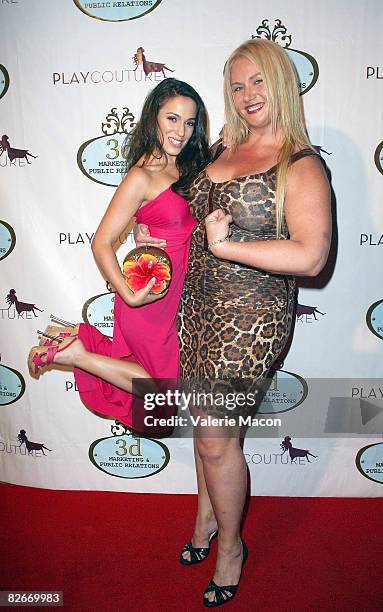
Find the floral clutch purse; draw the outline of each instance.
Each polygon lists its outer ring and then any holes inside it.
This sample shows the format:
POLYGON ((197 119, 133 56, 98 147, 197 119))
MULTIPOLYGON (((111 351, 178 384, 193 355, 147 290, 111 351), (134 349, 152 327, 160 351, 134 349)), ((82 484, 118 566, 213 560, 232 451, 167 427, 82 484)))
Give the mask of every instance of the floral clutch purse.
POLYGON ((157 247, 149 246, 142 246, 134 249, 127 254, 123 262, 122 271, 128 286, 134 293, 145 287, 150 280, 155 277, 156 281, 150 293, 159 295, 164 292, 168 287, 170 283, 172 274, 172 265, 170 257, 164 250, 157 247))

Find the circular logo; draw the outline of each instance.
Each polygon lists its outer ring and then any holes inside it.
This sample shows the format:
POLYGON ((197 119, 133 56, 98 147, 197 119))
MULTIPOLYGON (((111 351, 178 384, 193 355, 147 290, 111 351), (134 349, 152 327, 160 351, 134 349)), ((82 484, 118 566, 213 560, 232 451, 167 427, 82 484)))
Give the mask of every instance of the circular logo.
POLYGON ((23 376, 18 371, 0 364, 0 405, 9 405, 21 398, 25 391, 25 382, 23 376))
POLYGON ((10 80, 8 72, 4 66, 0 64, 0 99, 5 95, 9 87, 10 80))
POLYGON ((361 474, 370 480, 379 483, 383 483, 383 443, 377 443, 366 446, 359 450, 355 459, 357 468, 361 474))
POLYGON ((378 146, 375 151, 375 153, 374 158, 376 166, 380 173, 383 174, 383 140, 378 146))
POLYGON ((371 305, 368 310, 366 316, 366 322, 368 327, 372 333, 381 339, 383 339, 383 300, 379 300, 371 305))
POLYGON ((270 386, 267 391, 264 398, 256 413, 269 414, 285 412, 293 409, 300 405, 306 398, 308 394, 308 386, 305 380, 299 375, 289 372, 281 370, 276 370, 270 386))
POLYGON ((124 157, 124 145, 126 138, 126 133, 117 132, 111 136, 107 135, 98 137, 85 142, 79 149, 77 156, 77 162, 80 169, 87 177, 96 182, 104 185, 116 187, 119 185, 126 172, 126 161, 124 157))
POLYGON ((116 435, 100 439, 93 442, 89 449, 89 457, 92 463, 99 469, 105 473, 114 476, 122 478, 143 478, 151 476, 163 470, 170 460, 170 456, 169 449, 161 442, 147 438, 134 436, 130 433, 122 435, 116 435))
POLYGON ((148 0, 125 1, 119 2, 113 1, 91 2, 84 0, 74 0, 77 7, 87 16, 106 21, 124 21, 134 19, 141 17, 155 9, 159 5, 162 0, 148 0))
POLYGON ((12 227, 8 223, 4 221, 0 221, 0 261, 8 256, 13 250, 15 246, 16 242, 16 236, 14 231, 12 227))
POLYGON ((104 334, 111 337, 113 336, 114 322, 114 306, 115 292, 110 292, 95 296, 86 301, 83 307, 82 312, 83 320, 87 323, 92 325, 98 329, 104 334))
POLYGON ((286 50, 290 58, 294 63, 298 73, 300 89, 301 96, 313 88, 317 81, 319 76, 319 67, 317 62, 314 57, 302 51, 299 51, 294 49, 286 48, 286 50))

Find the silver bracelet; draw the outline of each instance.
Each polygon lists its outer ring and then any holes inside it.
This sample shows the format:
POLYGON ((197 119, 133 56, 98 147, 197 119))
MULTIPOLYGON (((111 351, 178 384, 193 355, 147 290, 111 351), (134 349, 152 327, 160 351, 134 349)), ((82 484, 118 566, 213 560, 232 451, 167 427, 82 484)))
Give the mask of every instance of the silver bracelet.
POLYGON ((228 236, 222 239, 218 239, 210 243, 208 243, 208 248, 210 251, 212 246, 213 247, 228 240, 228 236))

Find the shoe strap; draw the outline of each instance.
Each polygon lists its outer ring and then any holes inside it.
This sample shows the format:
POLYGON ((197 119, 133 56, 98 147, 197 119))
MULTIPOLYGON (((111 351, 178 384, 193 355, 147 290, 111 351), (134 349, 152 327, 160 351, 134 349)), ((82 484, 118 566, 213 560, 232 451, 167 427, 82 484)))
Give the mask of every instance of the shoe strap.
POLYGON ((58 350, 58 347, 53 346, 55 347, 48 347, 46 351, 42 351, 41 353, 35 353, 32 360, 35 365, 38 368, 44 367, 50 365, 53 361, 53 359, 55 355, 58 350), (43 356, 46 356, 44 361, 40 358, 43 356))
POLYGON ((201 561, 205 559, 209 552, 209 547, 195 547, 192 545, 192 541, 190 541, 184 546, 183 551, 189 552, 191 556, 190 562, 192 563, 196 561, 201 561))

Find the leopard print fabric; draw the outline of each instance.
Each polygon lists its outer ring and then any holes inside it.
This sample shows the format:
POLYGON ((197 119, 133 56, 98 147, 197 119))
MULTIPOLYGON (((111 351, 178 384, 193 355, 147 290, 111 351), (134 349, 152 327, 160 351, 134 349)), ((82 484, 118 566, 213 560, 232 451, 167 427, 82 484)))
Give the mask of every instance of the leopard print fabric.
MULTIPOLYGON (((240 241, 276 239, 275 205, 276 183, 276 167, 266 172, 234 179, 223 183, 213 183, 205 170, 201 172, 192 186, 190 206, 198 224, 193 234, 190 249, 188 270, 181 302, 179 321, 181 348, 181 373, 183 378, 218 384, 218 381, 248 381, 247 389, 252 388, 256 382, 265 377, 285 346, 291 330, 295 304, 295 279, 291 276, 272 274, 245 265, 218 259, 207 249, 204 219, 213 210, 221 208, 233 218, 231 240, 240 241)), ((287 225, 284 219, 281 234, 282 239, 288 239, 287 225)), ((225 413, 225 408, 208 410, 213 415, 225 413)), ((295 158, 303 156, 303 150, 295 158)))

